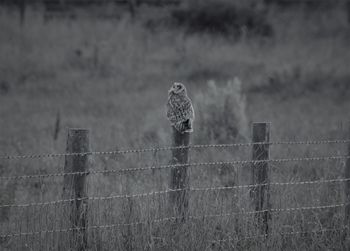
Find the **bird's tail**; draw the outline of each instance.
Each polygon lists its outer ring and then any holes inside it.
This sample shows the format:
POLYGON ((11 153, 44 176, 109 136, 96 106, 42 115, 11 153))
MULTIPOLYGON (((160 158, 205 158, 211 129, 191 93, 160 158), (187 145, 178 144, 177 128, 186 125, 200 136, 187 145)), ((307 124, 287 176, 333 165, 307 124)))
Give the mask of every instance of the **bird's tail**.
POLYGON ((174 124, 175 129, 181 133, 185 133, 186 132, 188 133, 193 132, 193 127, 192 122, 194 122, 190 119, 187 120, 183 122, 179 122, 174 124))

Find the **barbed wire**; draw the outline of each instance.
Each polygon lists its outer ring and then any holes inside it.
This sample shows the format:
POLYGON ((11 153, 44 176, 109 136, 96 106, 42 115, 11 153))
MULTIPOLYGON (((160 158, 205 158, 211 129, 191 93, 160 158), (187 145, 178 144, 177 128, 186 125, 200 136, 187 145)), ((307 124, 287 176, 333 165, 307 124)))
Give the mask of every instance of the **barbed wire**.
POLYGON ((173 189, 169 189, 161 191, 157 191, 145 193, 135 194, 127 194, 110 196, 96 197, 87 197, 79 198, 65 199, 53 201, 33 203, 19 204, 10 204, 0 205, 0 208, 19 207, 34 207, 39 206, 54 205, 64 203, 68 203, 76 201, 83 201, 87 200, 94 201, 121 199, 148 197, 184 191, 195 192, 221 191, 226 190, 234 190, 247 188, 248 189, 265 186, 277 186, 300 185, 311 185, 318 184, 337 183, 350 181, 350 178, 346 178, 342 179, 338 179, 318 180, 311 181, 289 182, 276 182, 260 184, 244 185, 231 186, 215 187, 193 188, 173 189))
POLYGON ((346 232, 349 228, 345 226, 344 226, 340 228, 327 228, 315 230, 307 231, 300 231, 280 232, 275 232, 267 234, 255 235, 250 236, 246 236, 243 238, 232 238, 230 237, 225 239, 215 240, 211 240, 211 242, 223 242, 238 241, 242 241, 250 239, 255 239, 264 238, 272 236, 285 236, 298 235, 311 234, 315 234, 329 232, 340 232, 346 230, 346 232))
MULTIPOLYGON (((56 233, 76 231, 83 230, 88 230, 113 228, 129 226, 133 226, 145 224, 165 222, 168 221, 182 220, 185 217, 173 217, 167 217, 153 220, 141 221, 130 223, 123 223, 104 225, 71 228, 61 229, 45 230, 29 232, 24 232, 1 235, 0 234, 0 238, 8 238, 22 236, 34 235, 38 235, 50 233, 56 233)), ((266 212, 276 213, 279 212, 290 212, 295 211, 316 210, 320 210, 334 208, 343 207, 349 204, 345 203, 341 203, 343 204, 338 204, 319 206, 304 207, 284 208, 276 208, 267 210, 253 211, 246 211, 242 210, 241 212, 234 212, 218 214, 213 214, 193 216, 188 216, 187 219, 194 220, 202 220, 208 218, 226 217, 236 215, 247 215, 258 214, 266 212)))
MULTIPOLYGON (((205 215, 204 219, 205 218, 208 218, 225 217, 237 215, 251 215, 264 213, 268 212, 272 213, 285 212, 302 211, 313 210, 320 210, 334 208, 343 207, 349 205, 348 203, 342 203, 338 204, 329 205, 317 206, 300 207, 284 208, 274 208, 262 210, 254 211, 245 211, 244 209, 240 212, 233 212, 221 214, 215 214, 205 215)), ((203 216, 194 216, 196 217, 191 216, 190 218, 199 219, 203 218, 203 216)))
POLYGON ((56 177, 74 175, 84 175, 107 174, 112 174, 110 173, 118 174, 122 174, 127 172, 131 172, 153 170, 172 169, 184 167, 208 166, 231 165, 237 165, 252 164, 254 165, 264 163, 276 163, 310 161, 340 160, 341 159, 350 159, 350 156, 346 155, 339 155, 335 156, 329 156, 307 157, 290 158, 278 159, 254 160, 237 160, 227 161, 205 162, 198 162, 182 164, 174 164, 154 166, 149 166, 134 168, 129 168, 114 170, 95 170, 80 172, 58 173, 30 175, 10 176, 4 176, 0 177, 0 180, 13 180, 22 179, 41 178, 56 177))
POLYGON ((69 156, 77 156, 100 155, 107 155, 130 154, 139 153, 154 152, 175 150, 182 149, 193 149, 216 148, 244 147, 256 145, 309 145, 332 144, 343 144, 350 143, 350 139, 338 139, 336 140, 322 140, 302 141, 298 141, 292 142, 288 141, 268 142, 253 142, 243 143, 221 144, 207 144, 201 145, 179 146, 170 146, 149 148, 133 149, 120 150, 108 151, 97 151, 77 153, 54 153, 42 154, 20 155, 4 155, 0 156, 0 159, 25 159, 48 158, 57 158, 69 156))

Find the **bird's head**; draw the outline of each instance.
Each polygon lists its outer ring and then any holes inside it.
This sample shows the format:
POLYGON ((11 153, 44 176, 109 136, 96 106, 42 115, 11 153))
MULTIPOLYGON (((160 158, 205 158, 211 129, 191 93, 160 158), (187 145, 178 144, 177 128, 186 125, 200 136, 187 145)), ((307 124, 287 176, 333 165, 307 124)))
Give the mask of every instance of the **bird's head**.
POLYGON ((174 82, 172 86, 169 90, 168 92, 169 96, 171 94, 175 94, 186 93, 186 89, 184 85, 184 84, 178 82, 174 82))

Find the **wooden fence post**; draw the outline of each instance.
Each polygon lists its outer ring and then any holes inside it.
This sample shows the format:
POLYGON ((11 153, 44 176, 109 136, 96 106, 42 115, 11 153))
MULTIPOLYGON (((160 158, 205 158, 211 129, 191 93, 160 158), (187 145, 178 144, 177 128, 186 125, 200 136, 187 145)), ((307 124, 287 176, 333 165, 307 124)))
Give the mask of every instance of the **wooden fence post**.
MULTIPOLYGON (((173 189, 184 189, 184 190, 174 192, 170 193, 170 200, 171 210, 175 211, 176 217, 182 217, 182 221, 184 221, 187 215, 188 208, 189 204, 188 191, 186 190, 189 186, 189 183, 187 171, 187 165, 171 169, 171 175, 170 188, 173 189)), ((188 163, 188 156, 189 148, 182 148, 180 149, 174 149, 172 152, 172 159, 171 164, 178 164, 182 165, 188 163)), ((174 146, 188 146, 190 139, 190 133, 182 133, 178 132, 174 127, 173 130, 173 138, 174 146)))
MULTIPOLYGON (((83 199, 87 197, 87 193, 85 185, 87 173, 80 175, 64 175, 63 199, 75 199, 77 200, 70 202, 67 214, 69 217, 70 228, 77 229, 72 231, 72 234, 68 235, 70 239, 68 243, 72 249, 81 251, 87 249, 87 233, 86 228, 88 223, 87 221, 88 201, 83 199)), ((83 153, 90 152, 89 130, 83 129, 69 129, 68 132, 66 153, 83 153)), ((87 172, 88 170, 88 155, 68 155, 65 159, 64 173, 87 172)))
MULTIPOLYGON (((347 205, 345 207, 345 227, 347 227, 347 229, 345 233, 345 244, 347 248, 347 250, 350 250, 350 242, 347 237, 349 236, 350 224, 350 181, 346 181, 345 184, 345 203, 347 203, 347 205)), ((350 179, 350 161, 349 157, 346 161, 345 170, 345 179, 350 179)), ((350 123, 349 121, 348 126, 347 139, 349 139, 350 137, 350 123)), ((350 143, 348 143, 347 156, 350 156, 350 143)))
MULTIPOLYGON (((263 212, 256 214, 257 218, 257 222, 263 234, 268 235, 269 227, 269 219, 271 219, 271 215, 269 209, 271 208, 270 203, 270 192, 268 168, 268 162, 260 162, 252 164, 252 185, 261 184, 263 185, 255 187, 251 190, 251 195, 255 211, 260 211, 267 210, 263 212)), ((253 123, 252 130, 252 139, 254 143, 263 142, 269 142, 270 138, 270 123, 253 123)), ((257 144, 253 145, 252 154, 252 159, 257 161, 269 159, 269 144, 257 144)))
POLYGON ((58 137, 60 130, 61 126, 60 119, 60 112, 58 111, 56 115, 56 118, 54 132, 53 138, 55 141, 59 138, 58 137))

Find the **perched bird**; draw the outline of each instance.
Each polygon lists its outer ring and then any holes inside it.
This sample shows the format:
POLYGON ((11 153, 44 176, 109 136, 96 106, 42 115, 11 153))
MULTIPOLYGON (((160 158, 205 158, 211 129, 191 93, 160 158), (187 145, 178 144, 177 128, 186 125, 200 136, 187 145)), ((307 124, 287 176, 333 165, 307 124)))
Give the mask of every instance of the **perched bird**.
POLYGON ((181 83, 175 82, 172 86, 168 92, 167 113, 167 117, 171 124, 175 129, 181 133, 189 132, 193 132, 194 110, 191 101, 187 95, 186 87, 181 83))

